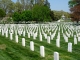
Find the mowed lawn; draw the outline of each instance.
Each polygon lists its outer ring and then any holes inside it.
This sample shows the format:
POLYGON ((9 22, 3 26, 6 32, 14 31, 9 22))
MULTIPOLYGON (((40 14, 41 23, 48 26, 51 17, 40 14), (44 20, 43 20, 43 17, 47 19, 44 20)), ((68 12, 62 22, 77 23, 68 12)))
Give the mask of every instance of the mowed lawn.
MULTIPOLYGON (((80 60, 80 47, 79 49, 80 45, 80 43, 79 41, 77 45, 74 45, 74 41, 73 37, 71 37, 68 39, 70 43, 71 41, 72 43, 72 53, 71 53, 67 51, 68 49, 68 43, 65 42, 63 36, 61 32, 62 30, 61 28, 60 33, 60 47, 56 47, 56 42, 57 36, 59 31, 57 30, 56 34, 53 40, 52 39, 50 44, 46 42, 48 41, 43 37, 43 41, 41 42, 39 39, 39 34, 38 37, 34 40, 32 36, 30 37, 32 38, 28 38, 26 34, 25 41, 26 39, 26 45, 27 46, 23 47, 21 41, 22 43, 22 40, 23 36, 19 36, 19 43, 16 43, 15 40, 15 33, 13 36, 13 40, 10 40, 9 36, 7 39, 4 35, 3 37, 0 33, 0 60, 53 60, 54 56, 53 55, 54 52, 58 52, 59 54, 60 60, 80 60), (45 57, 44 58, 40 56, 40 46, 44 46, 45 48, 45 57), (34 43, 34 50, 36 51, 32 52, 30 49, 30 41, 33 41, 34 43)), ((65 30, 64 31, 65 33, 65 30)))
POLYGON ((28 48, 23 47, 19 44, 15 43, 14 41, 10 41, 9 39, 2 36, 0 36, 0 60, 41 60, 42 59, 43 60, 39 55, 38 53, 30 51, 30 49, 28 48))

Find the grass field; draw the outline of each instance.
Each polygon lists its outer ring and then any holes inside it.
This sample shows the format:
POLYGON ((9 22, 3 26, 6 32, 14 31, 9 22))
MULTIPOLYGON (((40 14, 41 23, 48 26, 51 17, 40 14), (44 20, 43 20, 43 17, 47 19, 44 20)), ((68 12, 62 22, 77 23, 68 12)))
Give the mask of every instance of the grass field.
MULTIPOLYGON (((80 42, 77 43, 79 44, 74 45, 74 37, 73 39, 74 34, 76 34, 78 33, 74 33, 73 29, 70 30, 70 27, 73 27, 69 25, 64 23, 60 23, 62 24, 56 24, 54 25, 53 23, 52 27, 48 25, 46 26, 49 28, 41 28, 40 26, 40 31, 39 31, 39 27, 37 31, 37 28, 31 27, 32 29, 32 31, 37 32, 38 30, 38 33, 36 34, 38 34, 35 40, 34 40, 32 35, 29 39, 28 36, 27 32, 26 31, 26 36, 24 37, 26 40, 26 45, 24 48, 22 45, 22 41, 23 35, 20 36, 21 35, 18 35, 19 37, 19 43, 16 43, 15 40, 15 32, 13 35, 13 40, 10 40, 10 37, 6 38, 6 37, 1 35, 1 32, 0 35, 0 60, 53 60, 54 56, 53 55, 54 52, 58 52, 59 54, 60 60, 80 60, 80 47, 79 49, 80 45, 80 42), (54 38, 52 39, 50 45, 48 42, 47 44, 47 39, 45 39, 43 34, 42 31, 43 29, 44 33, 45 33, 49 36, 51 35, 49 34, 51 31, 51 34, 55 32, 56 29, 56 34, 54 38), (45 56, 44 58, 40 56, 40 46, 44 46, 45 48, 45 56), (69 30, 72 34, 73 32, 73 36, 70 35, 70 37, 68 37, 68 42, 66 42, 65 41, 63 35, 63 33, 64 33, 67 37, 66 32, 66 30, 69 34, 69 30), (56 47, 56 41, 59 31, 59 27, 60 29, 60 47, 56 47), (72 53, 68 52, 68 43, 69 42, 72 42, 72 53), (35 50, 34 52, 30 50, 30 41, 33 41, 34 43, 34 49, 35 47, 34 51, 35 50), (43 40, 42 38, 43 41, 40 41, 39 37, 39 33, 41 31, 42 36, 43 40), (63 31, 63 32, 62 34, 62 29, 63 31), (48 31, 49 29, 49 33, 48 31)), ((27 29, 28 33, 30 30, 30 29, 28 26, 27 29)), ((78 30, 80 29, 75 30, 79 32, 78 30)))

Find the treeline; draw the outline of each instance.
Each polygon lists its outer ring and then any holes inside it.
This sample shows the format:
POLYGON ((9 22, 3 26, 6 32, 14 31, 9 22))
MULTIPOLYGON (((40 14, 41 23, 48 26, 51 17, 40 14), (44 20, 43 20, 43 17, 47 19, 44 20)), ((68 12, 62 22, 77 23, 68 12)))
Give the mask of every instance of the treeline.
POLYGON ((64 15, 66 20, 70 18, 70 13, 68 12, 62 11, 64 10, 59 11, 53 10, 54 16, 54 20, 57 20, 62 19, 63 14, 64 15))
POLYGON ((10 14, 14 12, 21 12, 25 10, 31 10, 32 9, 34 5, 45 5, 49 7, 50 7, 50 2, 49 4, 48 0, 16 0, 16 2, 13 2, 13 0, 0 0, 0 8, 4 10, 7 14, 10 14))
MULTIPOLYGON (((0 0, 0 9, 4 11, 2 12, 6 12, 2 15, 0 13, 0 17, 4 17, 5 15, 11 17, 12 17, 13 21, 18 21, 16 22, 23 21, 38 21, 36 22, 43 21, 41 22, 48 21, 53 21, 57 20, 61 18, 61 15, 63 15, 64 13, 67 14, 68 17, 70 17, 68 15, 70 14, 65 13, 67 12, 63 12, 63 14, 62 13, 62 11, 51 11, 50 6, 50 2, 49 4, 48 0, 17 0, 15 3, 11 0, 0 0)), ((10 20, 9 18, 8 20, 10 20)))
POLYGON ((50 13, 50 9, 46 6, 36 5, 31 9, 33 10, 26 10, 19 13, 20 12, 15 12, 12 17, 13 17, 13 20, 18 22, 19 21, 34 21, 38 22, 42 21, 42 22, 46 21, 50 21, 51 20, 50 13))

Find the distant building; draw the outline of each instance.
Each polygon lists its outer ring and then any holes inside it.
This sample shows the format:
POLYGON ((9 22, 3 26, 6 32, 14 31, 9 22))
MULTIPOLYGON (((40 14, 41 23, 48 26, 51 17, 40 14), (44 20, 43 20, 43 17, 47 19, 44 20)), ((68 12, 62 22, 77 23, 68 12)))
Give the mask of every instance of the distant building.
POLYGON ((64 13, 61 17, 61 19, 65 20, 65 18, 64 13))

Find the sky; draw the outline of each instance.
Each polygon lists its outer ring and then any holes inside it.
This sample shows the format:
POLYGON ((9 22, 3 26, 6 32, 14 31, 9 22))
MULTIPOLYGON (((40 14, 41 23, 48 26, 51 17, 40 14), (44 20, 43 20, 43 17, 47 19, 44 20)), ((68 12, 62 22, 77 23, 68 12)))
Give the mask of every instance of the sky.
MULTIPOLYGON (((66 12, 69 12, 69 8, 68 3, 69 0, 47 0, 50 2, 50 6, 51 10, 55 10, 59 11, 62 10, 66 12)), ((16 0, 12 0, 15 2, 16 2, 16 0)))
POLYGON ((62 10, 68 12, 69 12, 69 8, 68 1, 70 0, 47 0, 50 2, 50 6, 51 10, 58 10, 58 11, 62 10))

